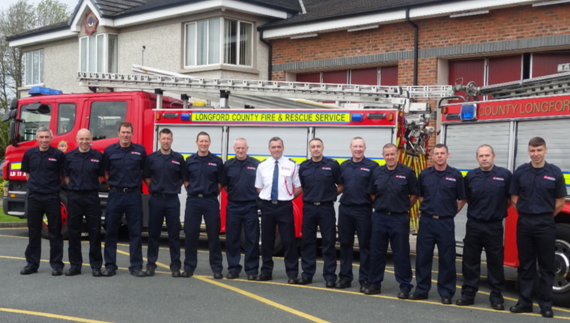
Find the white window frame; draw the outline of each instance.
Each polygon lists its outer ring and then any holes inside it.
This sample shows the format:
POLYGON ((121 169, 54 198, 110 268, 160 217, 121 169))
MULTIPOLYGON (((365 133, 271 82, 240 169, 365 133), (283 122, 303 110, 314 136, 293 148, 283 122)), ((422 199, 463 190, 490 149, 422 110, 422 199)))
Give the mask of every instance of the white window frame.
MULTIPOLYGON (((211 18, 190 22, 183 24, 184 34, 184 42, 183 55, 184 59, 183 62, 184 68, 190 68, 214 66, 219 65, 234 66, 248 68, 253 68, 254 62, 254 31, 255 33, 254 23, 236 19, 232 19, 217 17, 213 17, 211 18), (189 25, 195 25, 195 35, 193 45, 196 49, 198 40, 197 34, 198 32, 198 22, 212 20, 210 19, 220 18, 219 39, 219 55, 217 63, 197 64, 198 58, 198 51, 195 51, 193 60, 197 63, 193 65, 189 65, 187 61, 188 41, 187 29, 189 25), (238 26, 237 31, 236 60, 237 64, 224 63, 225 30, 226 20, 236 21, 238 26), (239 49, 241 25, 243 23, 251 25, 251 46, 250 50, 251 54, 251 65, 240 65, 239 62, 242 54, 239 49)), ((206 47, 206 51, 205 55, 209 60, 209 42, 206 47)), ((205 36, 208 42, 209 40, 209 34, 205 36)), ((209 24, 207 24, 207 32, 209 32, 209 24)))
POLYGON ((25 86, 29 86, 34 85, 41 84, 45 81, 43 80, 44 72, 43 74, 44 64, 44 49, 37 49, 39 50, 28 51, 23 53, 23 58, 25 69, 23 75, 23 80, 22 84, 25 86), (31 62, 32 60, 32 71, 31 78, 29 81, 27 76, 29 67, 27 63, 28 62, 27 57, 28 55, 32 55, 31 62), (33 57, 34 53, 38 53, 39 57, 38 67, 39 71, 34 71, 33 66, 33 57), (34 83, 33 81, 35 77, 36 73, 39 73, 38 82, 34 83))
MULTIPOLYGON (((81 37, 79 39, 79 63, 78 70, 84 72, 88 71, 93 72, 98 72, 107 73, 109 72, 114 73, 118 72, 118 61, 117 64, 117 71, 109 71, 109 35, 117 36, 117 47, 118 45, 118 34, 113 34, 103 33, 94 35, 81 37), (98 70, 97 66, 99 66, 99 57, 97 57, 98 47, 98 40, 101 36, 103 39, 102 43, 103 45, 103 49, 101 53, 102 64, 101 66, 102 70, 98 70), (85 57, 82 57, 82 42, 85 41, 87 46, 85 59, 86 65, 85 71, 81 68, 85 57), (90 44, 90 37, 95 37, 95 49, 91 51, 90 44), (94 52, 96 56, 92 63, 96 66, 92 69, 89 63, 91 63, 91 59, 90 55, 94 52)), ((117 60, 118 56, 114 58, 117 60)))

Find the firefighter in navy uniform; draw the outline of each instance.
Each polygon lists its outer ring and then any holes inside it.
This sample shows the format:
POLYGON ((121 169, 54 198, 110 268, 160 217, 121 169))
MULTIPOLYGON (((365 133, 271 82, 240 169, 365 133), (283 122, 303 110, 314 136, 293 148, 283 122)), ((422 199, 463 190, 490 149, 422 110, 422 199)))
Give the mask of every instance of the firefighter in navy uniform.
POLYGON ((223 170, 223 160, 209 151, 211 140, 209 134, 203 131, 197 134, 196 144, 198 148, 197 153, 187 158, 185 164, 186 169, 184 182, 187 192, 184 229, 185 235, 185 256, 183 278, 192 276, 197 265, 197 246, 199 239, 202 215, 205 223, 209 247, 209 263, 215 279, 222 279, 223 261, 219 236, 221 224, 218 196, 220 192, 223 170))
POLYGON ((303 274, 298 284, 310 284, 316 271, 317 251, 317 227, 320 228, 322 239, 322 253, 324 262, 323 273, 327 288, 335 288, 336 280, 336 250, 335 246, 336 234, 336 220, 334 206, 337 196, 342 192, 343 188, 340 172, 340 167, 337 161, 323 156, 324 145, 321 139, 315 138, 309 141, 311 158, 300 164, 299 171, 299 177, 303 191, 303 212, 301 254, 303 274))
POLYGON ((78 148, 67 153, 63 171, 68 191, 68 218, 69 252, 70 269, 65 272, 66 277, 80 274, 83 260, 81 249, 81 237, 84 215, 90 243, 89 254, 89 260, 93 277, 100 277, 102 264, 101 239, 101 209, 99 195, 99 190, 102 176, 104 176, 103 163, 103 154, 95 149, 91 149, 92 137, 89 129, 80 129, 77 133, 78 148))
POLYGON ((227 191, 226 222, 226 253, 228 265, 227 279, 237 279, 242 269, 240 262, 240 239, 243 225, 243 231, 245 246, 244 268, 248 280, 256 280, 259 267, 259 237, 260 233, 257 202, 257 191, 255 187, 255 178, 259 161, 247 155, 248 147, 245 138, 237 138, 234 144, 235 157, 229 160, 224 164, 222 182, 222 186, 227 191))
POLYGON ((180 232, 181 228, 180 217, 180 204, 179 195, 185 172, 184 159, 182 155, 172 150, 173 135, 170 129, 164 128, 159 133, 159 139, 160 149, 150 154, 147 159, 142 177, 149 188, 150 197, 149 202, 149 220, 148 225, 149 237, 147 253, 147 276, 154 276, 159 252, 159 242, 162 230, 163 221, 166 220, 169 243, 170 259, 170 268, 172 277, 180 277, 181 262, 180 257, 180 232))
POLYGON ((482 248, 485 250, 487 260, 488 282, 491 292, 489 299, 493 310, 504 310, 504 300, 502 293, 506 288, 503 266, 504 251, 503 246, 503 219, 508 215, 507 211, 510 204, 510 196, 508 192, 512 176, 509 170, 494 165, 495 154, 493 148, 488 145, 482 145, 477 149, 476 157, 480 167, 469 172, 465 178, 466 193, 468 205, 466 231, 464 242, 462 269, 464 281, 461 293, 461 298, 456 301, 456 305, 463 306, 472 305, 479 286, 481 259, 482 248))
POLYGON ((129 122, 121 122, 118 127, 119 142, 108 146, 104 151, 103 157, 106 180, 110 188, 106 209, 106 229, 104 255, 106 269, 101 274, 106 277, 115 276, 117 268, 116 257, 118 234, 123 212, 126 218, 129 234, 130 274, 139 277, 146 277, 145 272, 141 270, 143 265, 142 252, 142 241, 141 237, 143 224, 143 215, 141 189, 143 171, 146 158, 146 152, 144 146, 131 142, 135 127, 129 122))
POLYGON ((278 226, 284 249, 284 261, 289 284, 296 284, 298 280, 298 255, 295 240, 295 227, 292 200, 301 195, 302 189, 298 175, 297 165, 294 161, 283 156, 284 146, 282 139, 278 137, 272 137, 269 142, 269 149, 271 157, 262 162, 257 169, 255 185, 260 199, 260 207, 262 214, 262 237, 262 266, 258 280, 263 281, 273 280, 272 273, 274 265, 272 257, 274 250, 276 231, 276 226, 278 226))
POLYGON ((443 304, 451 304, 456 288, 455 242, 454 217, 462 208, 466 201, 464 182, 461 172, 446 163, 449 156, 447 145, 438 144, 434 147, 432 155, 434 166, 429 167, 422 171, 419 177, 420 214, 419 231, 417 238, 416 275, 417 286, 415 292, 408 297, 413 300, 427 299, 431 284, 432 267, 434 248, 437 244, 439 261, 437 288, 443 304))
POLYGON ((410 247, 409 243, 410 223, 408 212, 410 208, 417 201, 418 195, 417 179, 414 170, 398 163, 398 149, 394 144, 388 143, 383 148, 383 157, 386 162, 384 166, 375 169, 371 177, 369 192, 373 200, 374 212, 372 216, 372 234, 370 248, 371 253, 370 258, 369 281, 370 285, 365 289, 364 294, 380 294, 386 263, 386 257, 389 242, 393 255, 396 279, 399 284, 400 291, 398 295, 399 299, 407 299, 412 288, 412 272, 410 260, 410 247))
POLYGON ((63 152, 50 145, 53 135, 49 128, 41 126, 36 130, 36 136, 39 146, 28 149, 24 154, 22 161, 21 170, 26 173, 28 193, 27 198, 27 221, 29 233, 29 242, 25 252, 27 264, 21 271, 22 275, 37 273, 41 257, 41 236, 43 216, 45 214, 48 220, 48 225, 50 245, 50 262, 53 277, 62 275, 64 265, 62 261, 63 255, 63 240, 61 232, 62 225, 61 218, 61 210, 59 193, 61 186, 62 172, 65 156, 63 152))
POLYGON ((518 167, 514 173, 510 188, 511 200, 512 204, 517 210, 519 214, 517 225, 517 245, 520 264, 519 268, 520 296, 516 305, 511 307, 510 311, 514 313, 533 312, 532 296, 535 276, 537 278, 536 265, 538 261, 539 291, 538 301, 542 316, 550 318, 554 316, 552 308, 552 288, 555 271, 555 252, 554 248, 556 235, 554 218, 563 208, 567 194, 564 176, 559 168, 544 161, 547 150, 546 142, 540 137, 534 137, 529 141, 528 150, 531 161, 518 167))
POLYGON ((371 230, 372 199, 368 191, 371 176, 375 169, 379 167, 378 163, 369 159, 364 156, 366 148, 364 138, 356 137, 351 140, 350 147, 352 158, 340 164, 341 177, 344 187, 340 200, 338 226, 338 232, 340 247, 340 263, 339 280, 335 287, 340 289, 349 288, 353 279, 352 267, 353 259, 354 237, 356 232, 359 242, 359 257, 360 261, 359 274, 360 292, 363 292, 368 285, 369 278, 368 274, 370 249, 369 249, 371 230))

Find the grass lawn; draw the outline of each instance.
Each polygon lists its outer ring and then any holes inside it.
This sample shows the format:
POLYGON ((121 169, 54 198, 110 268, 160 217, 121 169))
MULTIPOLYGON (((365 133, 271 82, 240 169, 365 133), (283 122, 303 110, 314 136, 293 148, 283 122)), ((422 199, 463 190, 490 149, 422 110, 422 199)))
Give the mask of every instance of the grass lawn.
POLYGON ((3 222, 24 222, 27 220, 25 219, 20 219, 20 218, 4 214, 3 210, 0 207, 0 223, 3 222))

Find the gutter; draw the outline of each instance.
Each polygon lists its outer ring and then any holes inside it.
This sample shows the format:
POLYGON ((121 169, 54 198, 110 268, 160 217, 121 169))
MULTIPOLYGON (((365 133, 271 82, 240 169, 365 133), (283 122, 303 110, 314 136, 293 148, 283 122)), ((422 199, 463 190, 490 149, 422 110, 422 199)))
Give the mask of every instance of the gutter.
POLYGON ((408 22, 414 29, 414 48, 413 52, 414 60, 413 84, 414 86, 418 85, 418 65, 419 45, 418 41, 419 35, 419 29, 418 25, 414 22, 410 20, 409 14, 410 10, 408 7, 406 10, 406 22, 408 22))
POLYGON ((268 80, 271 81, 272 79, 272 44, 267 41, 263 38, 263 34, 264 30, 260 27, 257 28, 257 29, 259 33, 259 40, 268 46, 269 50, 268 57, 268 80))

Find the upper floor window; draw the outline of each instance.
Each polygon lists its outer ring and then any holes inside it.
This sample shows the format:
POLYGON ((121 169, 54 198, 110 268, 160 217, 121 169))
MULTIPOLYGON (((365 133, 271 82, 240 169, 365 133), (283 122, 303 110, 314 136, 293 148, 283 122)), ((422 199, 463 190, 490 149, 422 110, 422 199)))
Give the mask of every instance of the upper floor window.
POLYGON ((23 85, 31 85, 43 83, 43 59, 44 53, 43 48, 39 50, 31 51, 24 53, 24 76, 23 85))
POLYGON ((80 38, 80 70, 83 72, 103 72, 116 73, 118 70, 117 66, 118 54, 118 36, 113 34, 99 34, 80 38))
POLYGON ((253 54, 253 24, 244 21, 225 19, 219 17, 185 24, 185 66, 189 67, 219 64, 226 64, 242 66, 252 66, 253 54))

